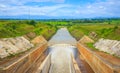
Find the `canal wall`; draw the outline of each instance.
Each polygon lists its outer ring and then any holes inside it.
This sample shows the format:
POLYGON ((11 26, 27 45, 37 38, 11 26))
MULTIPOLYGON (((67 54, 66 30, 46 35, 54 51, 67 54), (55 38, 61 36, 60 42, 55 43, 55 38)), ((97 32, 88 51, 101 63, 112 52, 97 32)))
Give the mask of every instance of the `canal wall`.
POLYGON ((94 41, 91 41, 91 40, 88 36, 86 40, 85 36, 83 39, 82 37, 82 41, 81 39, 77 44, 78 49, 80 53, 80 55, 91 67, 94 71, 96 73, 120 73, 120 63, 119 65, 120 61, 120 60, 115 58, 116 57, 113 57, 105 53, 101 52, 99 54, 99 51, 94 51, 85 46, 85 43, 92 42, 94 41), (84 40, 86 41, 83 41, 84 40))
POLYGON ((43 55, 44 52, 47 48, 47 42, 42 36, 38 36, 40 37, 37 37, 32 41, 34 45, 35 43, 36 47, 32 48, 29 52, 25 53, 23 56, 13 60, 8 63, 8 62, 3 65, 0 66, 0 73, 35 73, 36 69, 37 69, 44 59, 44 53, 43 55))
POLYGON ((71 62, 72 60, 71 69, 71 73, 82 73, 81 70, 80 70, 78 65, 73 55, 71 55, 71 62))
MULTIPOLYGON (((51 64, 52 66, 53 64, 51 62, 51 54, 49 54, 39 67, 37 71, 35 72, 38 73, 49 73, 50 71, 51 64)), ((79 68, 77 62, 75 60, 73 55, 71 53, 71 63, 70 67, 71 73, 82 73, 79 68)), ((59 72, 59 71, 58 70, 58 72, 59 72)))
POLYGON ((49 73, 50 68, 51 64, 51 54, 49 54, 39 67, 37 71, 35 72, 38 73, 49 73))

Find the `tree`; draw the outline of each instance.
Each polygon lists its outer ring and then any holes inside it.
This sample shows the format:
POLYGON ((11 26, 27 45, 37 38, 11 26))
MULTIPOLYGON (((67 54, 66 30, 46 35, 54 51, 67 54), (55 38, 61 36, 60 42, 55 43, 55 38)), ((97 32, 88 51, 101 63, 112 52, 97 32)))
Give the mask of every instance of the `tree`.
POLYGON ((117 25, 116 26, 115 25, 113 29, 114 31, 119 28, 117 25))
POLYGON ((28 23, 31 25, 35 26, 36 24, 37 23, 33 20, 32 20, 28 23))

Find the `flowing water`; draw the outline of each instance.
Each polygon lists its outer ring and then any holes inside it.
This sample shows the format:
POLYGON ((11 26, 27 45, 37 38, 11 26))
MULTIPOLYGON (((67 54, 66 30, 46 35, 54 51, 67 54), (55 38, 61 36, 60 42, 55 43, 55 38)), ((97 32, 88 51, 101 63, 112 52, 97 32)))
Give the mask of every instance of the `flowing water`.
POLYGON ((72 65, 71 59, 71 55, 74 55, 74 57, 77 56, 77 50, 75 46, 73 45, 76 45, 76 41, 70 34, 66 28, 62 28, 57 31, 57 32, 48 43, 49 45, 49 51, 51 54, 51 65, 49 73, 72 73, 71 70, 71 63, 72 65))
POLYGON ((58 44, 67 44, 76 45, 77 40, 76 42, 75 38, 72 37, 66 28, 62 28, 58 30, 56 34, 52 37, 48 44, 51 46, 51 45, 58 44))
POLYGON ((51 54, 51 64, 50 68, 49 73, 75 73, 73 72, 72 72, 71 67, 72 67, 71 63, 72 65, 71 59, 71 55, 73 55, 77 62, 80 69, 82 73, 94 73, 93 71, 87 63, 88 62, 86 62, 80 58, 80 52, 79 54, 76 47, 75 47, 77 42, 70 34, 66 28, 62 28, 58 30, 56 34, 52 37, 50 41, 48 42, 49 46, 46 52, 46 54, 51 54))

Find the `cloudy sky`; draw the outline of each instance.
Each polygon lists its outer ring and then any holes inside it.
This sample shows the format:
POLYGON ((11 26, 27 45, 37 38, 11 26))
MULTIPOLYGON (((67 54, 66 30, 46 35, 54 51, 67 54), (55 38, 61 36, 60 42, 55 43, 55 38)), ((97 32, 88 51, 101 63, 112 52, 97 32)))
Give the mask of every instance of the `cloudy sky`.
POLYGON ((120 0, 0 0, 0 18, 39 18, 43 19, 54 18, 86 18, 103 17, 120 17, 120 0))

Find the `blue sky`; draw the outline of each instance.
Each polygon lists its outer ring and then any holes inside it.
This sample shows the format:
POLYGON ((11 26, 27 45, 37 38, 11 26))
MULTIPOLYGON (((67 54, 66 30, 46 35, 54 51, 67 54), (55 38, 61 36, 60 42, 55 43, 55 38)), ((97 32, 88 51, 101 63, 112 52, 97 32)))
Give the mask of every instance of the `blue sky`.
POLYGON ((120 0, 0 0, 0 18, 34 18, 47 19, 52 18, 50 19, 64 18, 62 19, 67 18, 87 18, 104 17, 120 17, 120 0))

